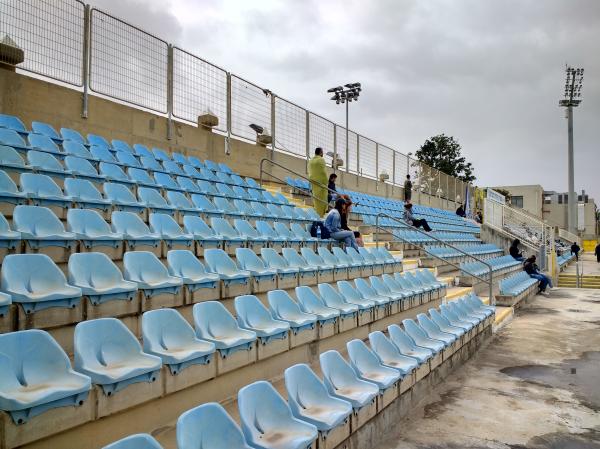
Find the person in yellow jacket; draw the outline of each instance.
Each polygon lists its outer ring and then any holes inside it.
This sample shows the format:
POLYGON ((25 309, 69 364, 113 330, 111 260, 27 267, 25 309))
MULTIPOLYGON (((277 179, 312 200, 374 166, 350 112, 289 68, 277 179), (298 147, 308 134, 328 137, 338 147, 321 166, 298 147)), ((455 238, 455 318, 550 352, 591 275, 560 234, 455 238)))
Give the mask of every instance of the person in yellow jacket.
POLYGON ((308 164, 308 176, 311 183, 311 190, 313 198, 313 206, 319 216, 322 217, 327 211, 327 205, 328 191, 326 187, 328 182, 328 178, 325 161, 323 157, 323 149, 318 146, 315 150, 315 154, 308 164))

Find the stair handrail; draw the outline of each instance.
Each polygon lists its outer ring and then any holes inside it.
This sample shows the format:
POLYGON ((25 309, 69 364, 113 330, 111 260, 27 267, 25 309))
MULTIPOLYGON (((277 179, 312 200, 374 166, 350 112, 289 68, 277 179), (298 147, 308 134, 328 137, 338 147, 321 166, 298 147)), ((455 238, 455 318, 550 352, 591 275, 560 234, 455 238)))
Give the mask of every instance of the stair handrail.
MULTIPOLYGON (((379 225, 379 218, 382 217, 388 218, 408 227, 410 229, 426 236, 440 243, 445 246, 449 247, 462 254, 483 264, 488 270, 488 279, 485 279, 466 270, 462 270, 459 265, 434 254, 428 253, 427 254, 462 271, 466 272, 473 277, 489 285, 489 300, 491 305, 495 305, 495 299, 493 295, 493 270, 491 265, 483 260, 425 231, 423 231, 413 226, 411 226, 397 218, 383 212, 378 212, 376 215, 375 227, 389 233, 390 231, 384 227, 379 225)), ((424 245, 411 242, 406 239, 391 232, 395 239, 403 240, 401 241, 412 245, 424 247, 424 245)), ((376 247, 379 247, 379 233, 375 232, 376 243, 376 247)), ((427 251, 423 247, 423 251, 427 251)))

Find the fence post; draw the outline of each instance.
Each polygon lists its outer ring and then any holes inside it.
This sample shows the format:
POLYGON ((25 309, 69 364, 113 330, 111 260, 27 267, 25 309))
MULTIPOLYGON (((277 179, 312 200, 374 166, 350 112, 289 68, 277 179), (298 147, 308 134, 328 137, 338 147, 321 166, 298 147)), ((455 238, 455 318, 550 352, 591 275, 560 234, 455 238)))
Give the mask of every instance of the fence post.
POLYGON ((167 69, 167 111, 168 115, 167 124, 167 140, 172 140, 173 136, 173 122, 172 118, 173 108, 173 46, 170 44, 168 44, 167 69))
POLYGON ((362 175, 361 171, 360 162, 360 136, 356 133, 357 139, 356 156, 357 160, 356 162, 357 168, 356 185, 358 188, 359 184, 359 180, 361 175, 362 175))
POLYGON ((305 110, 306 124, 306 130, 305 134, 306 142, 306 157, 305 172, 308 173, 308 163, 310 159, 310 114, 308 110, 305 110))
POLYGON ((346 138, 345 150, 344 150, 346 154, 346 173, 349 173, 349 131, 347 127, 345 129, 345 140, 346 138))
MULTIPOLYGON (((333 172, 336 173, 337 169, 337 164, 336 164, 338 156, 337 147, 337 127, 334 122, 333 127, 334 132, 333 135, 333 151, 334 155, 333 160, 333 172)), ((340 179, 341 183, 341 186, 344 187, 343 184, 343 179, 340 179)))
POLYGON ((376 187, 377 192, 379 188, 379 145, 376 141, 375 144, 375 167, 376 187))
POLYGON ((232 124, 232 100, 231 77, 231 73, 226 71, 226 111, 227 129, 227 133, 225 147, 225 152, 228 156, 230 153, 231 138, 232 124))
POLYGON ((83 51, 82 66, 83 89, 82 106, 82 118, 88 118, 89 85, 90 57, 91 33, 91 5, 86 4, 84 8, 84 25, 83 46, 82 53, 83 51))
POLYGON ((274 162, 275 158, 276 132, 275 131, 276 122, 275 111, 275 102, 276 96, 272 91, 270 95, 271 97, 271 136, 272 140, 271 149, 271 160, 274 162))

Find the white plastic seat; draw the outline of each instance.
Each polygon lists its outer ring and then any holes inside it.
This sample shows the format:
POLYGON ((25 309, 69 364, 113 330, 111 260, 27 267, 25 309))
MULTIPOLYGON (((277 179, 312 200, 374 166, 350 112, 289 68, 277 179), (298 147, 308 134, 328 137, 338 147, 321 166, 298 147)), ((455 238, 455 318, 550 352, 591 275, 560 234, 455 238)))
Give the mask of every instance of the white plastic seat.
POLYGON ((100 215, 97 211, 86 209, 70 209, 67 213, 67 229, 74 234, 76 239, 80 240, 87 249, 99 246, 107 246, 117 248, 121 243, 123 239, 123 235, 112 231, 109 225, 100 215))
POLYGON ((206 272, 205 268, 201 261, 190 251, 186 250, 170 250, 167 254, 168 269, 171 276, 177 277, 182 279, 183 283, 191 293, 202 288, 217 289, 220 278, 219 274, 206 272))
POLYGON ((318 284, 319 293, 321 297, 326 305, 328 307, 340 310, 341 316, 349 316, 356 315, 360 308, 357 304, 351 304, 345 301, 344 297, 338 292, 329 284, 323 283, 318 284))
POLYGON ((238 405, 242 430, 247 440, 252 446, 262 449, 309 449, 318 437, 317 428, 313 425, 293 417, 290 407, 274 388, 271 384, 265 381, 259 381, 239 389, 238 396, 238 405))
POLYGON ((340 317, 341 313, 340 309, 331 308, 326 305, 320 296, 315 293, 311 287, 307 286, 300 286, 295 288, 295 290, 299 305, 303 312, 313 314, 317 316, 320 323, 323 324, 334 322, 340 317))
POLYGON ((381 391, 383 391, 393 386, 402 377, 398 370, 385 366, 382 364, 377 356, 362 340, 355 339, 350 341, 346 344, 351 365, 358 376, 362 379, 373 383, 377 385, 381 391))
POLYGON ((255 332, 262 344, 266 344, 273 340, 282 339, 286 339, 290 326, 287 322, 274 319, 257 297, 253 295, 243 295, 235 298, 234 303, 238 323, 241 328, 250 330, 255 332))
POLYGON ((76 206, 82 208, 100 209, 104 211, 110 210, 112 205, 111 201, 104 199, 102 195, 99 191, 89 180, 73 178, 66 178, 64 182, 66 194, 71 197, 76 206))
POLYGON ((56 206, 66 208, 71 206, 72 200, 64 194, 60 188, 49 176, 35 173, 22 173, 20 177, 21 188, 32 200, 33 204, 37 206, 56 206))
POLYGON ((445 332, 440 329, 427 315, 421 313, 417 315, 417 320, 420 327, 424 330, 428 337, 435 340, 439 340, 443 342, 447 345, 454 343, 457 338, 454 334, 445 332))
POLYGON ((169 367, 171 374, 176 375, 187 367, 196 364, 206 365, 212 361, 212 356, 216 350, 214 343, 198 339, 191 325, 174 309, 165 308, 145 312, 142 316, 142 325, 143 347, 145 352, 160 357, 163 363, 169 367))
POLYGON ((262 259, 257 256, 250 248, 236 248, 236 259, 241 268, 251 273, 254 280, 258 282, 271 281, 275 281, 277 270, 269 268, 262 259))
POLYGON ((170 248, 174 245, 184 245, 188 247, 192 247, 194 240, 194 236, 190 234, 186 234, 177 223, 170 215, 162 213, 151 213, 149 219, 151 231, 156 234, 166 243, 168 248, 170 248))
POLYGON ((15 424, 22 424, 34 417, 52 408, 81 405, 87 398, 91 385, 90 378, 74 371, 67 355, 54 339, 47 332, 40 330, 25 330, 0 334, 0 410, 10 413, 15 424))
POLYGON ((126 281, 118 268, 104 253, 75 253, 70 256, 68 264, 68 279, 70 284, 81 289, 83 295, 89 298, 92 304, 97 305, 112 300, 133 300, 138 288, 135 282, 126 281))
POLYGON ((163 293, 174 294, 178 294, 183 284, 182 279, 170 275, 167 269, 152 252, 142 251, 129 251, 124 254, 123 261, 125 279, 137 283, 138 288, 143 292, 146 298, 163 293))
POLYGON ((215 247, 220 248, 222 245, 222 237, 219 235, 198 216, 192 215, 184 215, 183 220, 185 232, 193 235, 195 241, 203 248, 215 247))
POLYGON ((428 348, 417 346, 413 340, 396 324, 393 324, 387 327, 390 341, 397 347, 401 354, 416 359, 421 364, 427 362, 433 356, 434 352, 433 350, 428 348))
POLYGON ((269 305, 269 310, 275 319, 287 322, 290 326, 291 330, 295 334, 303 330, 315 328, 318 317, 314 314, 303 312, 298 305, 285 290, 272 290, 267 293, 267 297, 269 305))
POLYGON ((116 211, 122 211, 127 212, 140 213, 145 210, 145 206, 139 203, 126 185, 117 183, 108 182, 103 185, 106 198, 113 203, 116 211))
POLYGON ((251 272, 240 270, 235 262, 221 249, 212 248, 205 250, 204 255, 205 260, 211 272, 219 274, 225 286, 244 284, 245 285, 249 283, 251 272))
POLYGON ((36 206, 18 205, 13 212, 13 223, 15 230, 21 233, 22 239, 27 241, 27 243, 31 248, 36 249, 56 246, 66 248, 73 248, 76 242, 76 235, 70 232, 66 232, 62 223, 51 210, 45 207, 36 206))
POLYGON ((112 227, 113 231, 122 235, 127 242, 129 247, 135 249, 136 246, 141 245, 148 245, 158 248, 161 238, 161 236, 155 233, 152 233, 148 227, 137 214, 131 212, 119 211, 112 212, 112 227))
POLYGON ((410 374, 419 365, 416 359, 403 355, 395 345, 380 331, 376 331, 369 334, 369 341, 371 347, 383 365, 393 368, 399 371, 403 377, 410 374))
POLYGON ((164 449, 151 435, 147 434, 134 434, 110 444, 101 449, 164 449))
POLYGON ((437 340, 431 339, 422 328, 421 328, 411 319, 406 319, 402 321, 402 323, 406 334, 410 336, 416 345, 423 347, 428 348, 436 352, 442 351, 446 346, 444 342, 437 340))

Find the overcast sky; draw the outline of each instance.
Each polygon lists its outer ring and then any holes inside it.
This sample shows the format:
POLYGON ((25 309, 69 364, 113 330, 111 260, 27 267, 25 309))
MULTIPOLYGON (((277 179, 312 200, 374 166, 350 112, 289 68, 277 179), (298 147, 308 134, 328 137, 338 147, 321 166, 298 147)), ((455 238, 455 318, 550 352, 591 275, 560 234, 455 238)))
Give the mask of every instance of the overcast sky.
POLYGON ((213 1, 191 0, 92 0, 95 5, 193 53, 338 123, 344 123, 344 109, 329 100, 325 90, 332 86, 358 81, 364 86, 359 103, 352 103, 350 128, 406 154, 415 151, 428 137, 442 132, 455 137, 462 145, 464 154, 474 165, 478 185, 540 184, 547 190, 567 191, 567 126, 564 110, 557 105, 563 91, 565 63, 585 68, 582 105, 575 110, 576 190, 584 189, 600 201, 600 146, 597 134, 600 122, 600 0, 381 0, 213 1))

